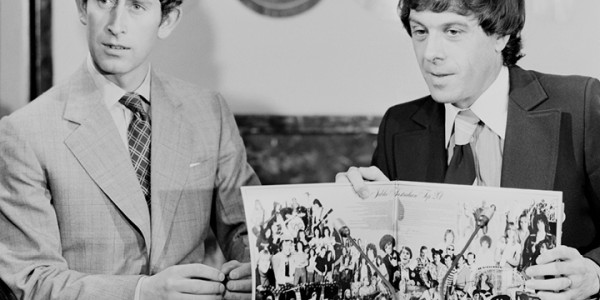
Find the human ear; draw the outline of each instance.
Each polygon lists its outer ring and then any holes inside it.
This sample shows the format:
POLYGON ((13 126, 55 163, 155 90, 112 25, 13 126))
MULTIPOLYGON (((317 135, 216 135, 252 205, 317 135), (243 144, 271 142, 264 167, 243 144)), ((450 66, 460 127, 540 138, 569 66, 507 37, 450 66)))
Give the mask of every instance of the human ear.
POLYGON ((87 0, 75 0, 76 2, 77 7, 80 21, 83 25, 87 25, 87 0))
POLYGON ((175 28, 176 28, 180 21, 182 16, 182 10, 180 5, 179 7, 173 8, 167 15, 163 17, 159 26, 158 34, 158 38, 163 39, 167 38, 175 28))
POLYGON ((499 53, 503 51, 507 44, 510 38, 510 35, 505 35, 503 36, 497 36, 495 43, 495 50, 499 53))

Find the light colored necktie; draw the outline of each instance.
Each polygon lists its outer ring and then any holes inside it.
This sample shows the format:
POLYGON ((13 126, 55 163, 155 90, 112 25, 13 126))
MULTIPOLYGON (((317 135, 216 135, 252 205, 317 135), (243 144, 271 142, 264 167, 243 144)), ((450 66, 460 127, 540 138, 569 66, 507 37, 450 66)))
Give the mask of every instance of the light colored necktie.
POLYGON ((480 120, 469 108, 468 110, 460 111, 456 117, 454 127, 454 138, 455 144, 452 158, 447 169, 444 181, 446 183, 472 185, 477 177, 473 152, 471 145, 469 144, 480 120))
POLYGON ((125 106, 134 114, 128 129, 128 143, 131 159, 148 206, 150 206, 151 201, 150 194, 150 159, 151 125, 149 116, 143 108, 142 103, 145 101, 141 95, 134 93, 127 93, 118 101, 125 106))

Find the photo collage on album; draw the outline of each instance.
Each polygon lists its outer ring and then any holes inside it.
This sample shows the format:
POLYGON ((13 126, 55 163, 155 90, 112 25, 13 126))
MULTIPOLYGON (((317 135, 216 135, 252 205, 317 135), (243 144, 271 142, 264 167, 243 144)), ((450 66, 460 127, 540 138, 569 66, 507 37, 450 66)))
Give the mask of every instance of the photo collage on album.
POLYGON ((561 192, 465 186, 396 181, 384 183, 369 183, 370 197, 362 200, 348 184, 309 184, 242 187, 248 227, 254 287, 253 298, 259 300, 354 299, 538 299, 523 286, 526 279, 523 270, 534 263, 539 254, 560 244, 563 209, 561 192))

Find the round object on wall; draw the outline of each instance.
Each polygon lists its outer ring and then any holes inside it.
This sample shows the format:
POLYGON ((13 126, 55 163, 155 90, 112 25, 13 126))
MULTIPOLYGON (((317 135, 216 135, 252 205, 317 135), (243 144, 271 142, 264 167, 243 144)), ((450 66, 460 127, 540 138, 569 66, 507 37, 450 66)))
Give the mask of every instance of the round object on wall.
POLYGON ((400 21, 398 8, 398 4, 399 0, 354 0, 354 2, 358 4, 367 11, 381 20, 398 22, 400 21))
POLYGON ((240 0, 244 5, 250 8, 256 12, 260 14, 272 17, 284 17, 293 16, 304 12, 316 5, 320 0, 240 0))

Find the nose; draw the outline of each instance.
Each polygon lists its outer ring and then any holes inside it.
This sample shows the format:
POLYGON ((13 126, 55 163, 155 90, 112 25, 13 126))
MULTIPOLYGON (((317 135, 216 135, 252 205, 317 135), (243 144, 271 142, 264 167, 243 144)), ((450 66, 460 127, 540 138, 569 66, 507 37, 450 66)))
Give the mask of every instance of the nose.
POLYGON ((433 32, 428 35, 424 49, 424 58, 429 62, 436 64, 445 59, 445 54, 444 41, 443 37, 433 32))
POLYGON ((119 5, 124 1, 120 1, 120 3, 113 7, 110 13, 109 22, 107 28, 109 32, 113 35, 119 35, 127 33, 126 16, 126 12, 123 5, 119 5))

